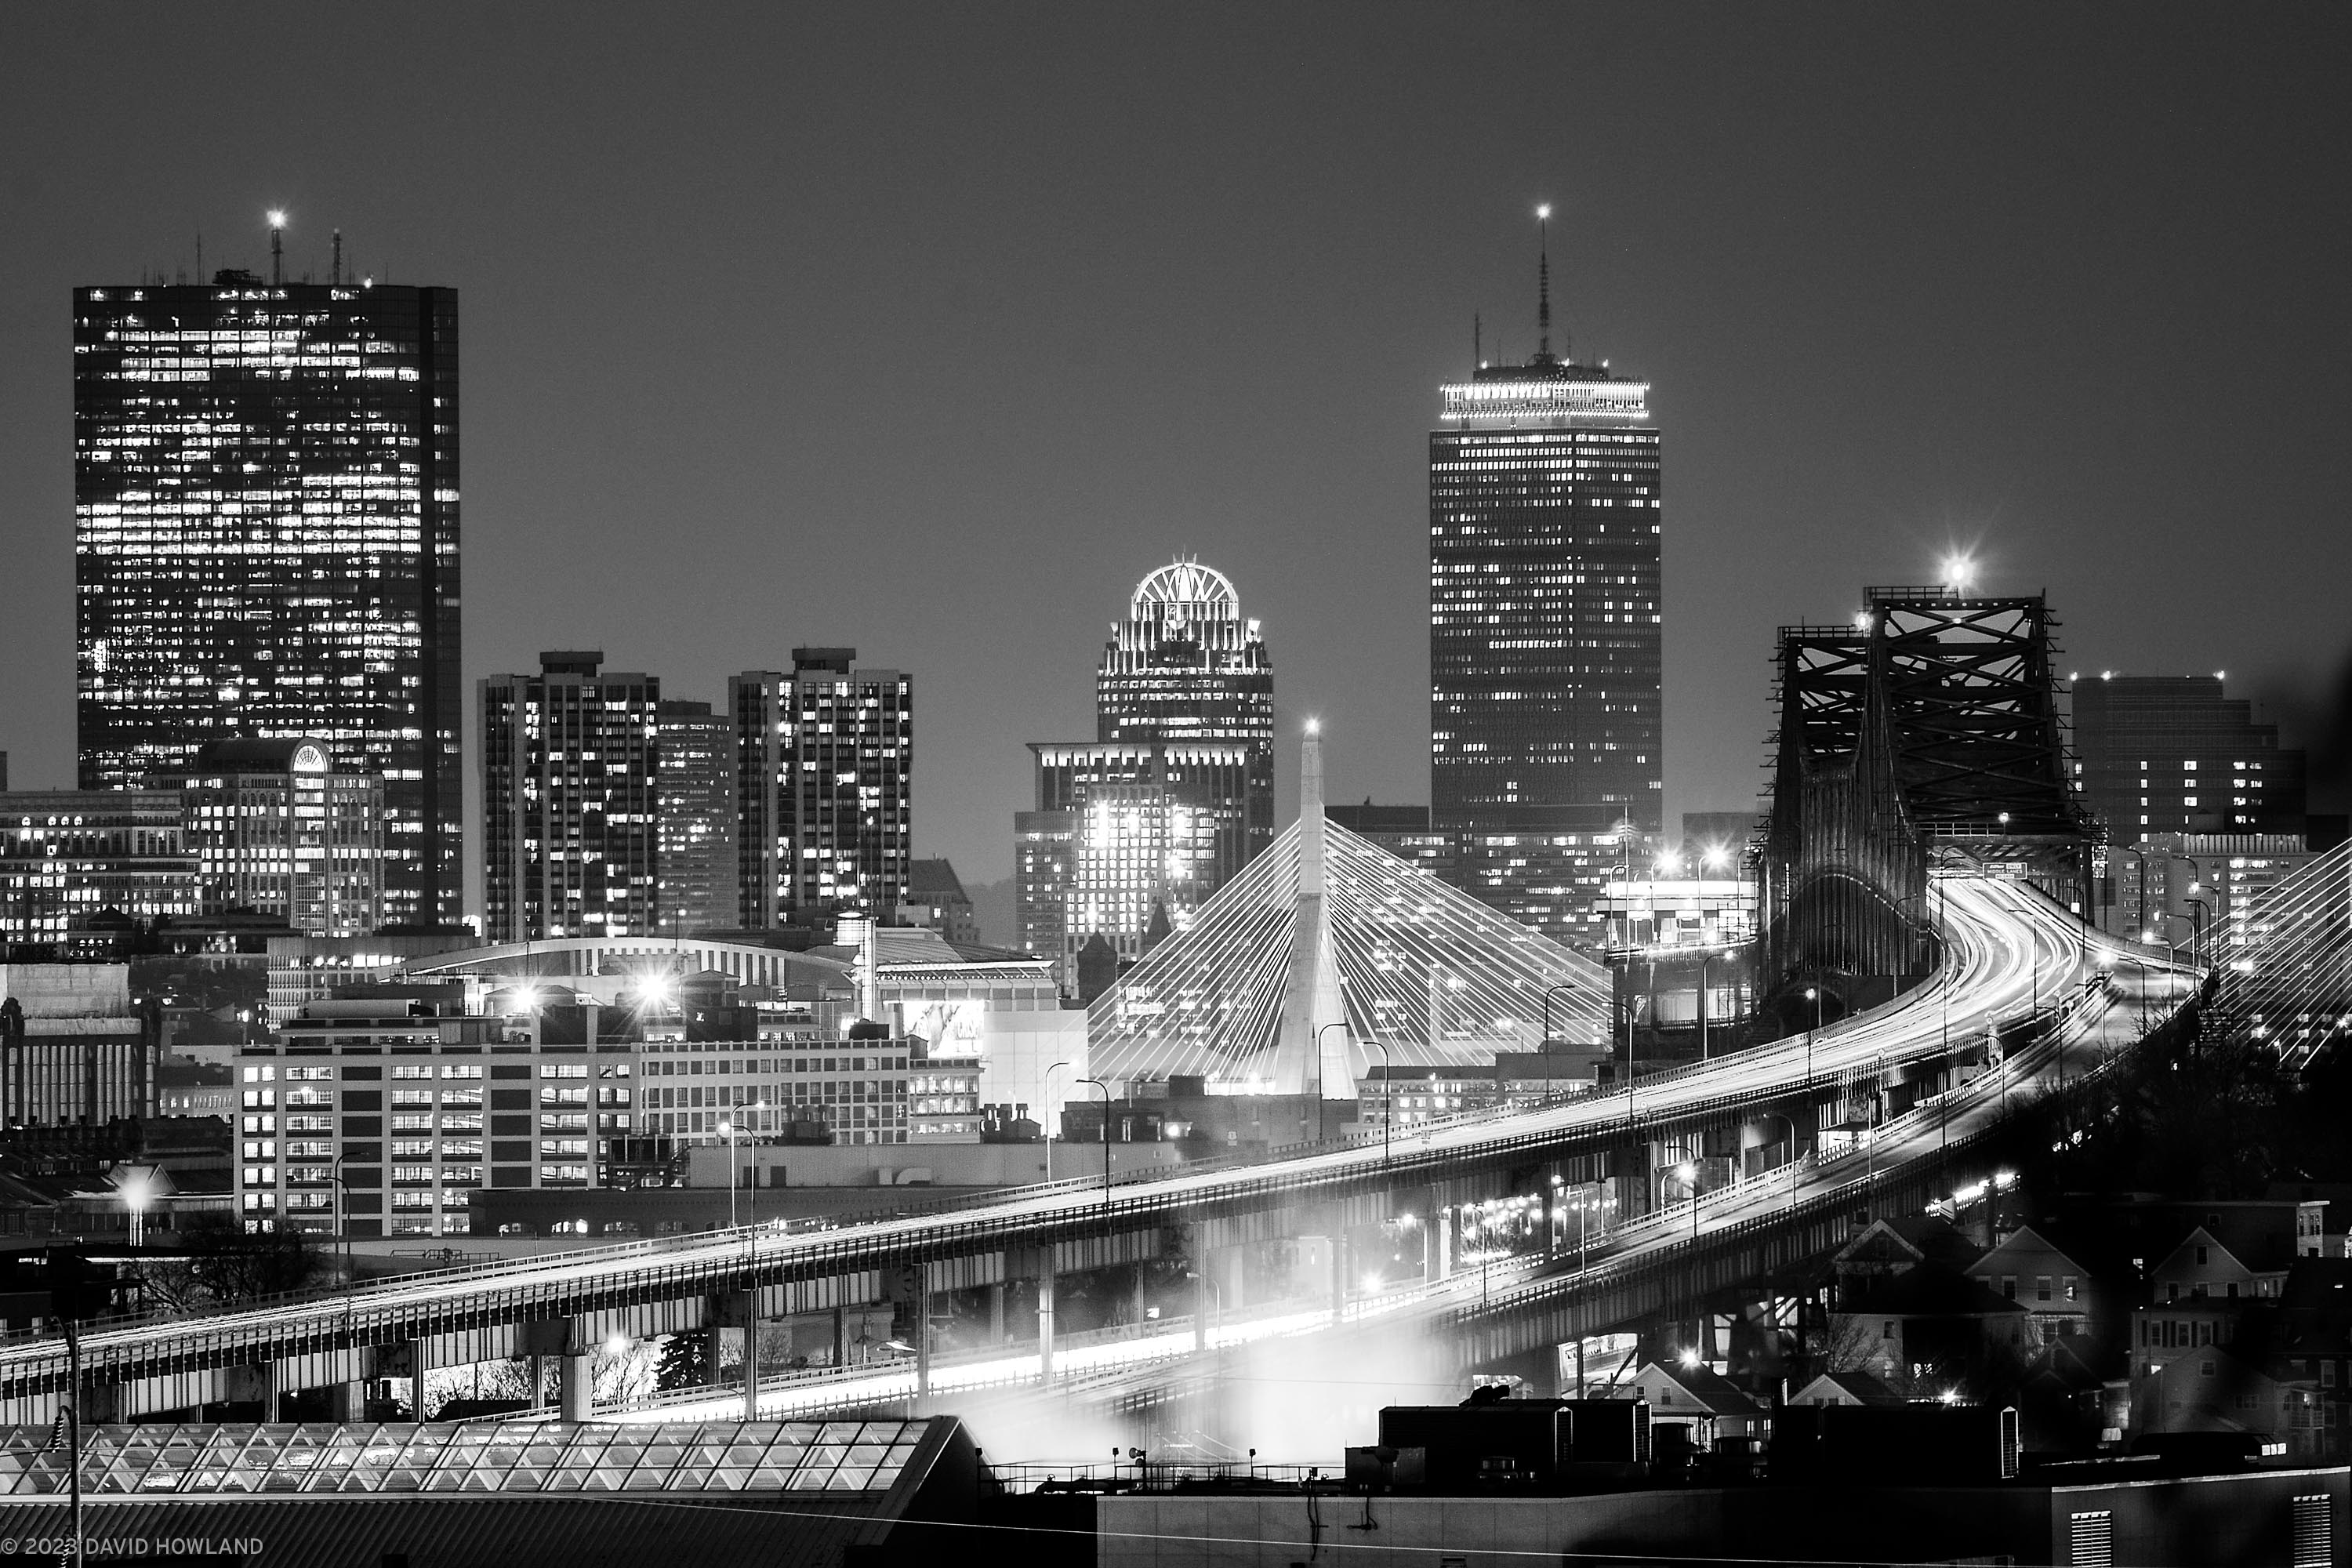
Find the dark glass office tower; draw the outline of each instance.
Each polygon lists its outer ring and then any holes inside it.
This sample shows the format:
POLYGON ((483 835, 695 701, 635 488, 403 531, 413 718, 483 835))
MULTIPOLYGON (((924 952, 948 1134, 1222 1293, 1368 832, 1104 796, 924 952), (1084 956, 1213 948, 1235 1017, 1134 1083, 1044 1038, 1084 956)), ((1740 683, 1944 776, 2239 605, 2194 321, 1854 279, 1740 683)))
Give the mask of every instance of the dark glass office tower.
POLYGON ((1548 300, 1542 347, 1523 365, 1477 366, 1470 382, 1444 386, 1442 426, 1431 436, 1432 826, 1458 835, 1457 884, 1499 910, 1566 940, 1599 940, 1598 886, 1630 852, 1624 838, 1654 837, 1662 816, 1660 432, 1649 422, 1645 384, 1549 353, 1548 300))
POLYGON ((459 680, 457 296, 451 289, 269 282, 242 272, 220 272, 209 285, 85 288, 75 291, 79 776, 82 788, 131 788, 156 772, 186 772, 204 745, 228 738, 320 738, 339 769, 383 775, 385 782, 384 921, 452 925, 461 918, 461 691, 459 680))

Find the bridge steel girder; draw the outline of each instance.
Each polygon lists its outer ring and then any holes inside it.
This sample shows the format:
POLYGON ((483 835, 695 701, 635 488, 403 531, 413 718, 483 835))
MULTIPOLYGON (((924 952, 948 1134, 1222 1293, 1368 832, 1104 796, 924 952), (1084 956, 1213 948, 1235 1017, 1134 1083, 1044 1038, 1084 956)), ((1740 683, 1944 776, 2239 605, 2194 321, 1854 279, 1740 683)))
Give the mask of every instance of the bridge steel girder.
POLYGON ((1848 1011, 1916 981, 1935 932, 1926 905, 1931 857, 2018 863, 2053 897, 2086 909, 2094 827, 2073 795, 2054 678, 2050 616, 2043 596, 1979 596, 1934 588, 1870 588, 1869 607, 1854 625, 1782 626, 1775 665, 1780 708, 1772 804, 1762 855, 1760 988, 1781 998, 1807 984, 1829 989, 1848 1011))

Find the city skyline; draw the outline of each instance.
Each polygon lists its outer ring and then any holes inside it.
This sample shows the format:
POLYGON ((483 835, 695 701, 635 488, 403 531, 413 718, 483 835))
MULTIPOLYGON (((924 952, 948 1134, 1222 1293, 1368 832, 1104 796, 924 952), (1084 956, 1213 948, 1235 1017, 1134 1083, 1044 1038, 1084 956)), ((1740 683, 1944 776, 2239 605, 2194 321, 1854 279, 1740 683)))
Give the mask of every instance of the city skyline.
MULTIPOLYGON (((1613 14, 1433 28, 1392 11, 1347 47, 1362 71, 1294 76, 1314 27, 1263 19, 1233 65, 1176 27, 1057 40, 1041 67, 1093 53, 1132 75, 1150 58, 1139 101, 1072 108, 1100 145, 1069 153, 1068 178, 980 180, 970 197, 922 177, 908 153, 974 114, 1006 138, 1008 168, 1066 132, 986 98, 948 59, 1039 41, 754 29, 741 58, 838 56, 856 82, 905 73, 906 144, 868 162, 820 144, 790 170, 749 181, 808 196, 823 251, 752 215, 763 204, 658 190, 659 156, 598 142, 596 178, 637 204, 628 232, 583 226, 557 204, 513 202, 518 177, 575 190, 589 167, 486 104, 479 75, 524 47, 511 30, 469 26, 455 37, 457 121, 446 182, 370 178, 364 111, 294 151, 236 133, 300 117, 334 28, 288 29, 274 58, 240 63, 238 28, 180 52, 232 85, 188 154, 127 163, 142 71, 96 87, 101 112, 69 118, 57 95, 80 36, 59 24, 16 21, 7 113, 29 153, 0 371, 0 470, 12 476, 18 611, 0 647, 20 675, 0 715, 21 788, 70 780, 70 481, 59 394, 66 289, 89 279, 190 265, 204 229, 206 268, 265 266, 261 210, 288 209, 289 270, 325 276, 330 230, 344 229, 356 271, 467 290, 468 679, 637 624, 632 659, 714 698, 725 674, 776 662, 793 642, 858 643, 878 662, 926 674, 926 755, 955 761, 917 807, 913 848, 992 883, 1011 874, 1003 813, 1019 801, 1030 734, 1081 733, 1083 694, 1004 670, 1069 668, 1095 639, 1082 613, 1171 551, 1265 587, 1253 605, 1283 638, 1279 732, 1315 713, 1349 741, 1334 799, 1425 797, 1419 521, 1430 392, 1468 361, 1471 314, 1499 356, 1532 342, 1524 262, 1533 206, 1555 202, 1554 284, 1589 355, 1660 387, 1660 418, 1676 433, 1667 501, 1666 816, 1748 805, 1776 621, 1850 614, 1856 584, 1922 579, 1949 544, 1975 546, 1990 584, 2046 587, 2081 663, 2150 675, 2227 668, 2340 789, 2340 745, 2282 698, 2316 704, 2343 658, 2322 586, 2344 577, 2341 374, 2313 347, 2344 307, 2311 258, 2341 214, 2294 198, 2323 163, 2289 177, 2254 161, 2291 128, 2277 88, 2327 53, 2217 32, 2169 12, 2131 44, 2140 72, 2086 71, 2110 45, 2095 28, 2047 21, 2022 79, 1990 117, 1942 85, 2009 53, 1958 25, 1845 30, 1803 16, 1775 38, 1736 18, 1637 25, 1613 14), (1401 111, 1408 127, 1513 98, 1475 123, 1499 128, 1505 152, 1468 182, 1376 129, 1407 59, 1429 92, 1401 111), (2159 390, 2178 356, 2202 348, 2260 369, 2264 395, 2191 410, 2159 390), (1175 177, 1193 159, 1246 140, 1276 151, 1213 196, 1175 177), (1919 90, 1884 148, 1839 134, 1881 91, 1919 90), (673 303, 676 257, 718 294, 734 346, 673 303), (1189 89, 1223 82, 1216 123, 1175 115, 1189 89), (2196 560, 2187 626, 2152 613, 2196 560), (2207 519, 2231 518, 2227 559, 2197 560, 2207 519), (514 158, 457 166, 455 146, 512 143, 514 158), (909 380, 916 340, 957 350, 909 380), (2054 108, 2095 75, 2098 113, 2054 108), (2193 68, 2206 91, 2182 110, 2176 79, 2193 68), (1026 235, 1071 231, 1078 245, 1035 251, 1026 235), (1560 108, 1514 84, 1559 77, 1560 108), (777 333, 806 333, 779 381, 777 333), (1313 129, 1363 128, 1354 154, 1313 129)), ((737 81, 651 86, 703 116, 717 179, 767 140, 739 116, 737 81)), ((625 69, 627 30, 600 13, 557 48, 589 81, 625 69)))

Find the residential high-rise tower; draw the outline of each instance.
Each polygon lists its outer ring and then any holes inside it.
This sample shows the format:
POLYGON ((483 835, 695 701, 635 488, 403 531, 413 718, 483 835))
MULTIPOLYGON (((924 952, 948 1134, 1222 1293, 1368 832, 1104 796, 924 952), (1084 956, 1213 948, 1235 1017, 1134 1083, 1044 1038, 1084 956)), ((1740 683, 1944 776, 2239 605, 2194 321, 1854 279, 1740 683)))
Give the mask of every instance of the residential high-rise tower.
POLYGON ((480 680, 484 931, 495 942, 563 937, 652 934, 664 929, 657 921, 657 781, 659 770, 659 679, 641 673, 601 672, 602 651, 542 652, 538 675, 495 675, 480 680))
POLYGON ((737 918, 735 735, 731 716, 714 712, 709 702, 665 700, 659 704, 659 908, 662 929, 675 935, 732 928, 737 918))
POLYGON ((1551 353, 1547 258, 1539 263, 1539 347, 1524 364, 1476 366, 1469 381, 1444 386, 1441 426, 1430 436, 1432 826, 1457 835, 1456 885, 1499 910, 1565 941, 1598 941, 1600 884, 1636 839, 1657 835, 1662 813, 1660 432, 1648 416, 1646 383, 1616 376, 1606 367, 1551 353))
POLYGON ((384 921, 453 925, 460 918, 463 694, 459 683, 457 299, 454 290, 344 279, 293 284, 226 270, 206 284, 81 288, 74 295, 79 775, 84 789, 135 787, 152 773, 187 772, 201 746, 225 739, 320 739, 337 768, 385 779, 384 921))
POLYGON ((854 668, 856 649, 842 647, 795 647, 792 674, 752 670, 730 679, 728 704, 735 732, 740 925, 748 930, 783 926, 793 913, 861 908, 878 916, 908 901, 910 867, 911 679, 900 670, 854 668))

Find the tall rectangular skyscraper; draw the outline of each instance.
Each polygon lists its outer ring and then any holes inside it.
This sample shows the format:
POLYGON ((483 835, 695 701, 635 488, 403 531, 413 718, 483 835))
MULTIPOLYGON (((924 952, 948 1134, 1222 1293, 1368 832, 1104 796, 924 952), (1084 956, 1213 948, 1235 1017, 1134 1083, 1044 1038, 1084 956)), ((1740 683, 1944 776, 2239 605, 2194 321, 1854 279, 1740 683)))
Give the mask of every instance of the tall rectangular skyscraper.
POLYGON ((854 668, 857 651, 845 647, 795 647, 793 672, 749 671, 729 679, 729 703, 735 731, 740 923, 749 930, 782 926, 793 913, 863 908, 879 917, 908 900, 910 871, 911 679, 899 670, 854 668))
POLYGON ((600 672, 600 651, 542 652, 538 675, 492 675, 480 680, 484 932, 494 942, 657 932, 657 784, 660 768, 659 679, 639 672, 600 672))
POLYGON ((344 283, 280 283, 227 270, 205 285, 81 288, 74 297, 79 776, 82 788, 133 788, 153 773, 187 771, 203 745, 229 739, 321 739, 338 768, 385 779, 384 921, 453 925, 461 916, 462 692, 459 675, 457 299, 452 289, 344 283))
POLYGON ((1549 353, 1548 300, 1544 344, 1526 364, 1476 367, 1470 381, 1444 386, 1441 426, 1430 437, 1432 826, 1458 836, 1457 884, 1492 907, 1564 940, 1599 941, 1598 887, 1635 839, 1656 835, 1662 820, 1660 431, 1648 420, 1647 385, 1549 353))
POLYGON ((674 935, 733 928, 737 919, 735 733, 730 715, 714 712, 710 703, 671 700, 659 703, 659 919, 664 931, 674 935))

